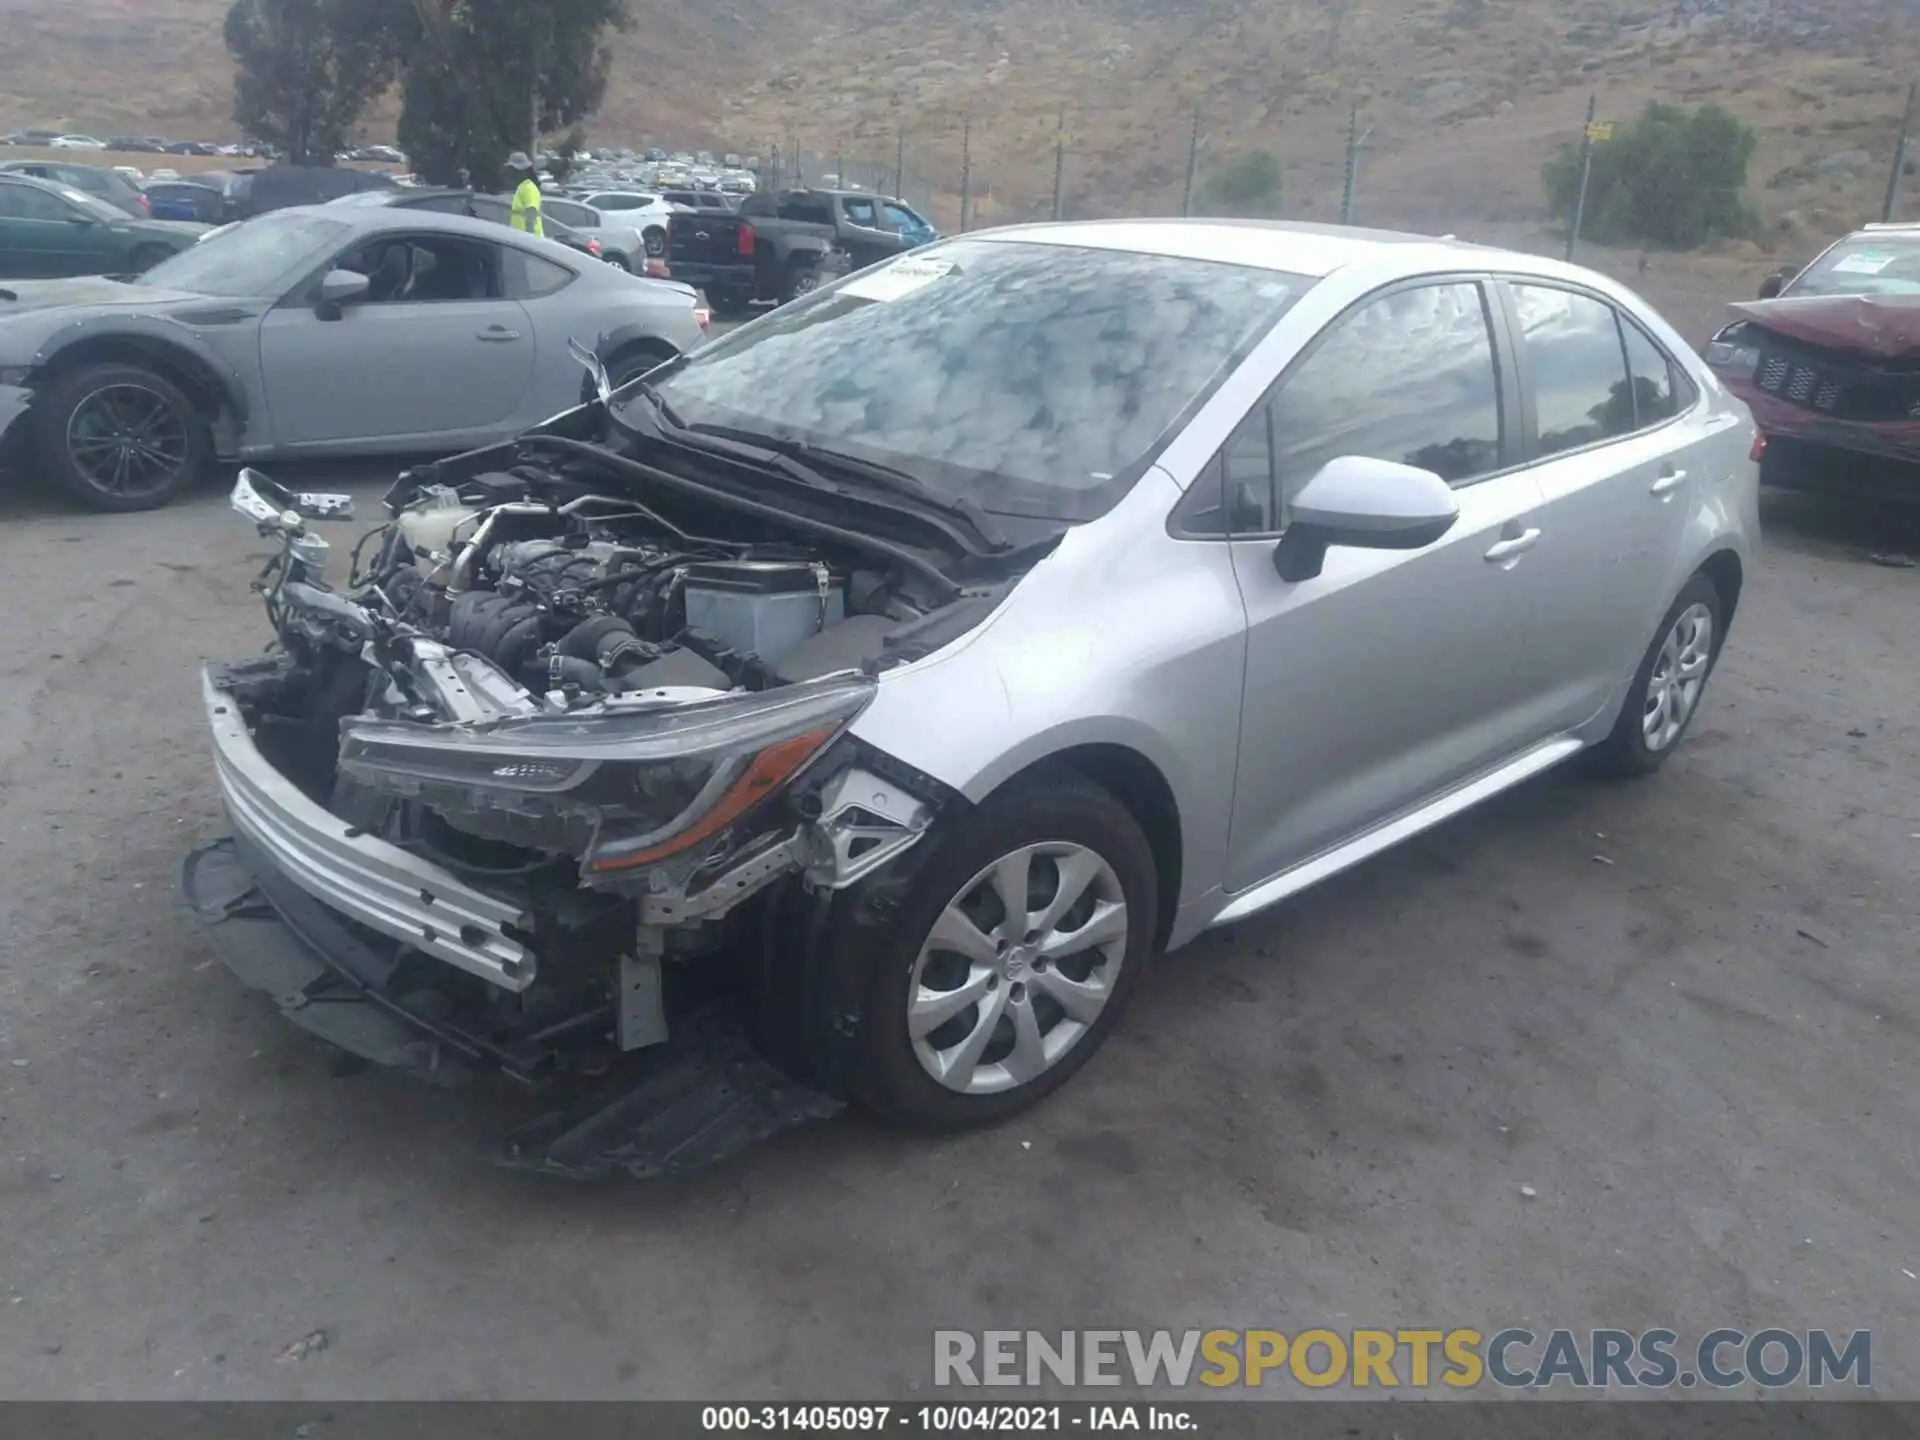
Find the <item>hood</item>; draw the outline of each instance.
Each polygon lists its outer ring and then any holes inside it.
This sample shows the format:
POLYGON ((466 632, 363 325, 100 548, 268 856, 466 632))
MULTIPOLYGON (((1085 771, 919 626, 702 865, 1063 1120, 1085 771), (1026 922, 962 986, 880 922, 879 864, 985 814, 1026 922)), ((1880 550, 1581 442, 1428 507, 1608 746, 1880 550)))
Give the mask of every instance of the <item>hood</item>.
POLYGON ((13 317, 60 308, 167 311, 186 305, 208 303, 207 296, 119 282, 100 275, 62 279, 0 281, 0 324, 13 317))
POLYGON ((1815 296, 1737 303, 1729 308, 1741 318, 1778 334, 1827 348, 1847 351, 1882 359, 1920 358, 1920 295, 1899 296, 1815 296))

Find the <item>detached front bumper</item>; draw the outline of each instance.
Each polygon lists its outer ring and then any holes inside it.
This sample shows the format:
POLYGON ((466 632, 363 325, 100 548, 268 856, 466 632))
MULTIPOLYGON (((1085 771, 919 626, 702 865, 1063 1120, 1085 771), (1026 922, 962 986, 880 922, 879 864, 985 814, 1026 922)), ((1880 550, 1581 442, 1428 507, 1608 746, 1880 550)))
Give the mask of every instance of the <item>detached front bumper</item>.
POLYGON ((236 705, 208 671, 202 674, 203 697, 225 807, 239 835, 253 851, 305 894, 363 925, 512 993, 523 992, 537 978, 537 959, 521 937, 531 933, 532 922, 515 903, 470 886, 445 869, 357 829, 308 798, 260 753, 236 705))

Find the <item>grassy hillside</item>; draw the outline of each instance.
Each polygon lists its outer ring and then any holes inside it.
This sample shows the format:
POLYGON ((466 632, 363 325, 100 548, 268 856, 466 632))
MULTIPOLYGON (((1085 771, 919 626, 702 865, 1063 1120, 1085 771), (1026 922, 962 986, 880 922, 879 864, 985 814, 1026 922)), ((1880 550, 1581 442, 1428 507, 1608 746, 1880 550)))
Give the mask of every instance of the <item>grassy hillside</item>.
MULTIPOLYGON (((1204 133, 1203 166, 1254 146, 1273 150, 1284 161, 1289 212, 1325 217, 1338 213, 1349 105, 1361 105, 1369 135, 1360 182, 1362 219, 1448 229, 1538 220, 1540 162, 1579 127, 1589 91, 1599 91, 1603 114, 1625 117, 1650 98, 1724 102, 1762 130, 1753 197, 1788 245, 1877 210, 1907 77, 1920 63, 1910 0, 965 0, 722 0, 710 5, 633 0, 637 28, 620 40, 615 82, 595 131, 610 138, 761 151, 771 142, 888 165, 903 133, 917 192, 950 222, 957 212, 962 125, 971 117, 975 213, 982 222, 1041 214, 1051 202, 1054 128, 1064 107, 1072 139, 1066 186, 1072 214, 1118 213, 1177 207, 1195 107, 1204 133)), ((218 34, 224 0, 0 0, 0 123, 222 137, 229 132, 229 64, 218 34)))

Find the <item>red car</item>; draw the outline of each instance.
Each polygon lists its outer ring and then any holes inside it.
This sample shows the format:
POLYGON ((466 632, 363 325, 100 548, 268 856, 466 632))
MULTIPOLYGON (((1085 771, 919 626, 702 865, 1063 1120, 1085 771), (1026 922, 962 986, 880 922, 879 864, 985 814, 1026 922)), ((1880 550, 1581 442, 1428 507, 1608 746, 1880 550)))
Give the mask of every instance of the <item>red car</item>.
POLYGON ((1731 306, 1738 318, 1716 336, 1704 354, 1708 365, 1752 410, 1764 438, 1763 479, 1770 484, 1848 492, 1871 498, 1920 502, 1920 225, 1868 226, 1836 242, 1795 276, 1770 275, 1758 301, 1731 306))

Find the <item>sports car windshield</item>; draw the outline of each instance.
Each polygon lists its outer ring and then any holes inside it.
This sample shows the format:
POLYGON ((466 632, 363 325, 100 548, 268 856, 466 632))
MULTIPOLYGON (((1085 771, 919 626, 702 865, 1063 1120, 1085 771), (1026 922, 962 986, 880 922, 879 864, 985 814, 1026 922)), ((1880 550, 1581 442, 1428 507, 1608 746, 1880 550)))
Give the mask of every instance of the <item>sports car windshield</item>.
POLYGON ((1835 246, 1798 277, 1783 293, 1792 297, 1920 294, 1920 240, 1910 235, 1852 239, 1835 246))
POLYGON ((975 238, 943 243, 862 272, 703 349, 658 384, 656 392, 679 421, 837 452, 905 472, 938 494, 1008 514, 1077 521, 1102 514, 1145 472, 1168 439, 1311 283, 1311 279, 1248 266, 1098 248, 975 238))
POLYGON ((234 299, 281 296, 347 240, 354 231, 350 224, 309 213, 285 211, 267 214, 214 235, 149 269, 132 284, 234 299))

